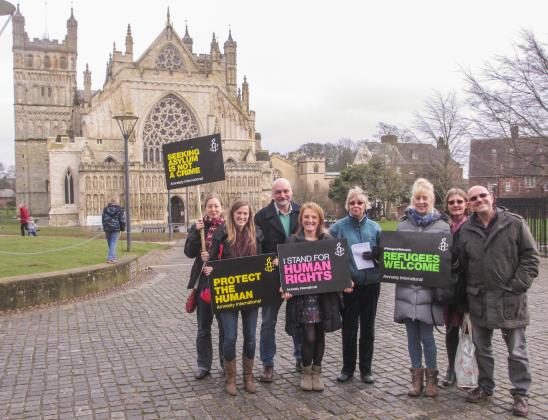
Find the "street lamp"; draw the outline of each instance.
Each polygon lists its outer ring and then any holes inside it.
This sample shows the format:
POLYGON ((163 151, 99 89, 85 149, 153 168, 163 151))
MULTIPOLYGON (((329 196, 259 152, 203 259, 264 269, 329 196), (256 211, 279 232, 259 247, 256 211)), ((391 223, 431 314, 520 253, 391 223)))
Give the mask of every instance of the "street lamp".
POLYGON ((113 117, 117 122, 124 138, 124 162, 125 184, 125 197, 126 219, 127 252, 131 251, 131 216, 129 182, 128 150, 128 140, 132 133, 138 119, 139 118, 131 113, 125 113, 113 117))

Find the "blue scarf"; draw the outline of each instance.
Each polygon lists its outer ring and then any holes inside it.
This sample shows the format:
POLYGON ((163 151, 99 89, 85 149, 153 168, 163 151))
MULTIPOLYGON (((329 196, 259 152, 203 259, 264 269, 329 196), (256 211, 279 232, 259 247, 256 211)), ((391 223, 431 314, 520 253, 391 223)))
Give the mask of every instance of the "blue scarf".
POLYGON ((413 220, 416 226, 420 227, 424 227, 441 218, 441 216, 438 212, 434 210, 430 212, 423 216, 419 215, 414 208, 408 208, 405 212, 406 216, 413 220))

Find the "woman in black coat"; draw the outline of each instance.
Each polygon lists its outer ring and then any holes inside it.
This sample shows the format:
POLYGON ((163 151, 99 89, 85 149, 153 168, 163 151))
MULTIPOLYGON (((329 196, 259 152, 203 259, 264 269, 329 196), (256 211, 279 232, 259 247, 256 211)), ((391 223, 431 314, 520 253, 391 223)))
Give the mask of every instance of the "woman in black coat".
MULTIPOLYGON (((219 197, 215 194, 210 194, 205 201, 205 217, 196 221, 189 231, 185 244, 184 252, 187 257, 195 259, 191 271, 188 289, 197 288, 197 305, 196 309, 197 319, 197 335, 196 339, 197 361, 196 379, 201 379, 208 375, 212 364, 212 350, 211 327, 213 319, 213 312, 210 304, 207 300, 209 289, 209 285, 206 276, 200 276, 204 262, 210 258, 208 253, 211 249, 213 234, 220 228, 224 227, 223 210, 219 197), (205 253, 201 248, 200 230, 204 230, 206 248, 205 253)), ((219 332, 219 354, 221 366, 223 365, 222 351, 223 341, 223 330, 218 315, 217 320, 219 332)))
MULTIPOLYGON (((342 324, 340 310, 342 303, 342 296, 338 293, 326 293, 315 295, 293 296, 289 293, 283 293, 282 298, 287 299, 286 312, 286 322, 285 329, 288 334, 293 336, 297 334, 303 336, 302 358, 303 370, 300 383, 301 389, 305 391, 323 391, 324 385, 321 380, 321 365, 325 348, 325 333, 335 331, 341 328, 342 324)), ((300 227, 298 233, 289 237, 287 243, 331 239, 331 236, 324 232, 324 212, 316 203, 306 203, 301 208, 299 219, 300 227)))

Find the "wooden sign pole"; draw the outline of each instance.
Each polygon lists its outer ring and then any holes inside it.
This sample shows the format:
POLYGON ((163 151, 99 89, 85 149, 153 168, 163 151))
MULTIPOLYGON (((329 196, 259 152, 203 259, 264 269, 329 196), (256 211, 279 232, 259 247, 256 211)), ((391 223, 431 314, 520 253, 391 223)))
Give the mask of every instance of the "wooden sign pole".
MULTIPOLYGON (((198 214, 198 218, 203 219, 201 200, 200 185, 196 185, 196 199, 198 214)), ((200 230, 201 244, 202 252, 206 251, 204 228, 200 230)))

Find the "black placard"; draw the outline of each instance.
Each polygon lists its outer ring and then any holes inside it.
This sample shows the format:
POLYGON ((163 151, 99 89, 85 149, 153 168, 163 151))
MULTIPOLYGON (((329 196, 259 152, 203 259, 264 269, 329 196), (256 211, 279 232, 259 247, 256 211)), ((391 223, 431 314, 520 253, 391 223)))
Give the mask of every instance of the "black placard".
POLYGON ((214 268, 209 277, 212 307, 215 313, 230 310, 239 310, 281 302, 278 269, 273 264, 273 260, 277 258, 275 254, 263 254, 257 256, 226 259, 227 260, 213 260, 207 263, 214 268))
POLYGON ((380 267, 380 277, 383 282, 407 284, 418 284, 427 287, 444 287, 449 285, 451 273, 451 254, 450 249, 452 242, 452 235, 448 233, 406 232, 382 232, 380 236, 380 243, 383 250, 380 267))
POLYGON ((281 286, 284 291, 295 295, 316 294, 341 291, 352 286, 349 264, 349 250, 345 239, 330 239, 328 240, 308 241, 278 245, 278 250, 281 286))
POLYGON ((222 144, 220 134, 214 134, 212 135, 163 144, 162 149, 163 158, 166 182, 168 190, 225 180, 225 175, 222 148, 222 144))

